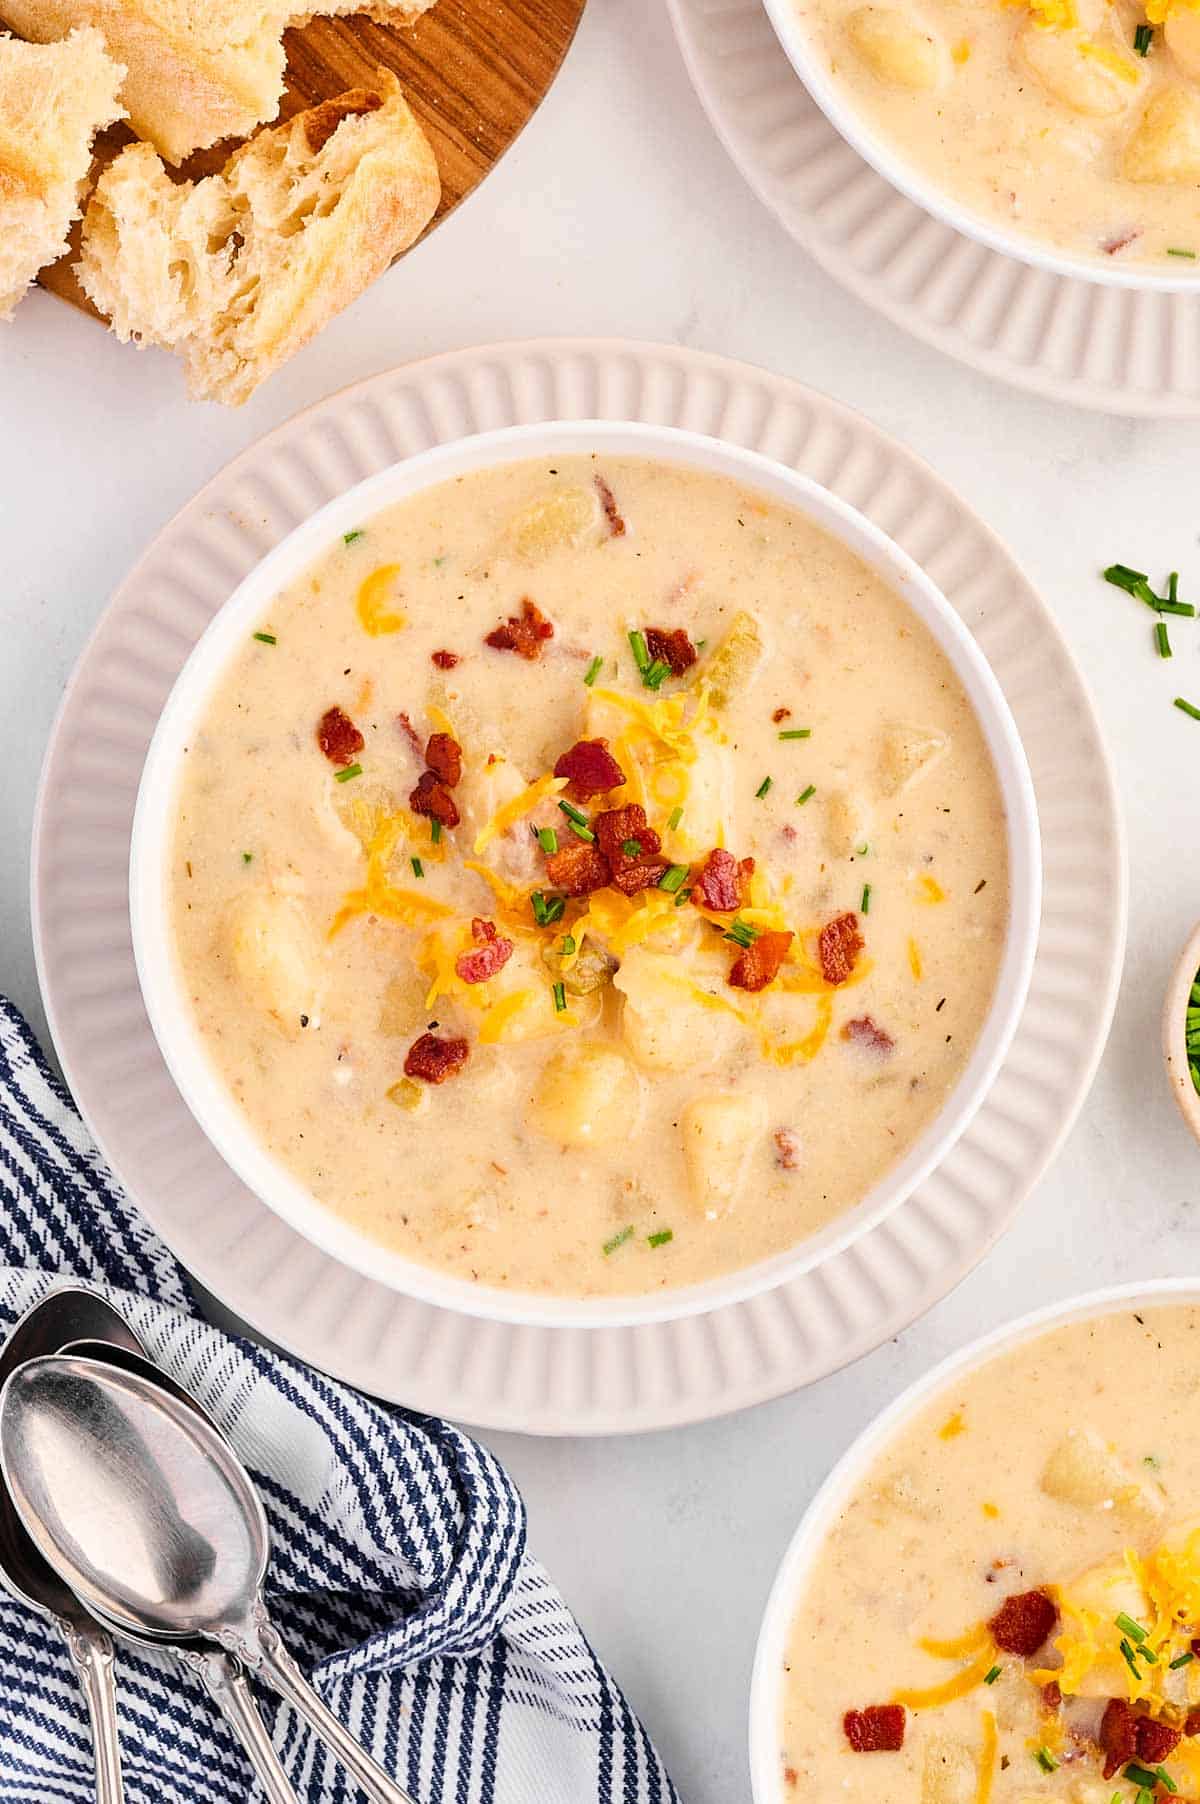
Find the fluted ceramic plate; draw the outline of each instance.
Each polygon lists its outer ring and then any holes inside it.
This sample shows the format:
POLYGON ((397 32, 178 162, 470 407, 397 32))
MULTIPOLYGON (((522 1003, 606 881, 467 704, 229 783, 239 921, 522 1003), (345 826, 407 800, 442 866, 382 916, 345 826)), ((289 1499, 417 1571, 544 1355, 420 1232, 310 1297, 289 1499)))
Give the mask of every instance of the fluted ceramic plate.
POLYGON ((839 135, 798 78, 759 0, 666 0, 689 73, 710 121, 747 183, 787 230, 835 279, 917 337, 980 370, 1051 398, 1110 413, 1181 418, 1200 417, 1200 295, 1119 288, 1042 270, 975 242, 929 214, 886 181, 839 135))
POLYGON ((387 1399, 488 1427, 561 1434, 641 1431, 706 1418, 784 1393, 843 1366, 908 1325, 971 1269, 1006 1226, 1077 1116, 1110 1024, 1124 940, 1126 863, 1112 775, 1088 694, 1050 614, 996 538, 928 468, 861 417, 790 380, 692 351, 619 342, 543 341, 458 352, 382 375, 316 405, 241 454, 166 527, 114 597, 75 670, 46 758, 35 831, 32 906, 40 974, 52 1032, 68 1081, 99 1144, 151 1223, 200 1282, 261 1333, 326 1371, 387 1399), (225 1168, 173 1087, 144 1013, 130 945, 126 870, 133 808, 146 745, 177 672, 213 613, 261 556, 324 501, 407 454, 466 434, 522 422, 595 417, 651 421, 721 436, 801 470, 864 512, 920 562, 978 638, 1011 704, 1032 769, 1044 842, 1044 918, 1029 1000, 995 1087, 949 1157, 904 1205, 854 1245, 786 1286, 707 1315, 626 1329, 535 1328, 487 1322, 415 1302, 336 1263, 289 1228, 225 1168))

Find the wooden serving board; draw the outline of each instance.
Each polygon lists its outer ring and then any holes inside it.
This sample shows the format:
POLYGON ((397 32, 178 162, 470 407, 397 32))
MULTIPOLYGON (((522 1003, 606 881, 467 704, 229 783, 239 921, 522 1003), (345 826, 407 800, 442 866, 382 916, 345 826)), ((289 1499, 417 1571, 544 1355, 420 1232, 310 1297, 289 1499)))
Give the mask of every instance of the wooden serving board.
MULTIPOLYGON (((410 27, 382 25, 365 16, 320 20, 286 33, 287 89, 280 111, 285 117, 369 80, 380 64, 395 72, 434 149, 441 177, 441 202, 427 230, 431 231, 482 181, 532 116, 551 85, 576 31, 586 0, 439 0, 410 27)), ((70 272, 77 253, 74 249, 61 262, 41 274, 42 285, 83 310, 96 314, 70 272)), ((231 140, 191 158, 180 173, 194 178, 221 166, 238 141, 231 140)), ((126 127, 116 127, 98 142, 97 153, 103 162, 132 138, 126 127)))

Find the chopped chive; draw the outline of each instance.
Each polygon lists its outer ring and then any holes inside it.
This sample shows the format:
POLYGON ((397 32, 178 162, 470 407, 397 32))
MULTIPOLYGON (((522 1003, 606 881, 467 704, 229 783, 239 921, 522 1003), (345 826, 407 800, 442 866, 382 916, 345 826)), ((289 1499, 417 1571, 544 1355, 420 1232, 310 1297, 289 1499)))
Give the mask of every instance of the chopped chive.
POLYGON ((1159 1664, 1157 1655, 1145 1642, 1136 1644, 1135 1652, 1141 1657, 1150 1665, 1155 1665, 1159 1664))
POLYGON ((415 856, 411 858, 411 864, 414 876, 419 879, 423 878, 424 874, 422 860, 415 856))
POLYGON ((541 891, 533 891, 530 898, 531 907, 535 921, 539 926, 547 924, 548 919, 546 898, 541 891))
POLYGON ((1197 256, 1196 250, 1174 247, 1168 247, 1166 254, 1169 256, 1191 260, 1195 260, 1197 256))
POLYGON ((243 863, 247 865, 252 862, 253 854, 247 851, 243 851, 241 855, 243 863))
POLYGON ((1155 642, 1160 658, 1167 659, 1173 656, 1166 624, 1160 619, 1155 626, 1155 642))
POLYGON ((537 830, 537 839, 542 850, 548 855, 554 855, 558 850, 558 837, 556 831, 552 828, 542 828, 537 830))
POLYGON ((870 912, 871 886, 868 882, 863 887, 860 905, 860 912, 865 915, 870 912))
POLYGON ((364 536, 364 529, 352 529, 343 535, 344 544, 349 545, 364 536))
POLYGON ((655 659, 642 673, 643 686, 656 691, 661 688, 662 683, 670 672, 670 665, 661 659, 655 659))
POLYGON ((627 858, 636 859, 641 855, 642 845, 639 840, 632 838, 623 841, 621 845, 622 854, 627 858))
POLYGON ((672 811, 668 819, 668 827, 670 831, 676 831, 682 819, 684 811, 682 805, 678 805, 672 811))
POLYGON ((773 780, 770 776, 766 776, 755 793, 757 799, 763 799, 772 787, 773 780))
POLYGON ((1135 1762, 1126 1766, 1123 1775, 1130 1783, 1141 1786, 1155 1787, 1159 1781, 1156 1773, 1135 1762))
POLYGON ((640 630, 635 629, 628 632, 628 638, 637 669, 643 674, 649 669, 652 662, 644 635, 640 630))
POLYGON ((563 937, 560 949, 562 956, 569 956, 574 954, 577 949, 577 944, 573 936, 568 934, 563 937))
POLYGON ((435 819, 431 821, 431 839, 433 844, 440 844, 442 833, 442 823, 435 819))
POLYGON ((572 819, 568 824, 570 831, 576 835, 579 839, 587 843, 594 843, 596 837, 590 828, 581 825, 572 819))
POLYGON ((862 845, 855 848, 855 856, 860 857, 864 857, 868 855, 870 851, 870 846, 868 842, 864 842, 862 845))
POLYGON ((667 1244, 673 1240, 673 1230, 667 1229, 647 1235, 647 1243, 652 1249, 667 1244))
MULTIPOLYGON (((677 892, 675 898, 675 905, 677 908, 682 906, 690 899, 692 892, 690 888, 684 888, 677 892)), ((1198 1092, 1200 1092, 1200 1074, 1195 1074, 1195 1068, 1193 1068, 1198 1092)))
POLYGON ((815 793, 815 786, 810 784, 796 797, 796 805, 803 805, 807 803, 815 793))
POLYGON ((603 1244, 603 1254, 608 1256, 631 1239, 634 1233, 633 1225, 629 1225, 620 1231, 609 1240, 603 1244))
POLYGON ((584 684, 589 687, 593 686, 603 666, 603 656, 598 654, 593 657, 583 678, 584 684))
POLYGON ((1147 1788, 1143 1787, 1138 1790, 1134 1797, 1133 1804, 1154 1804, 1153 1793, 1147 1788))
POLYGON ((1000 1676, 1002 1669, 1000 1665, 994 1665, 985 1676, 984 1683, 989 1686, 995 1683, 1000 1676))
POLYGON ((1180 696, 1174 699, 1174 706, 1182 711, 1194 719, 1200 720, 1200 709, 1180 696))
POLYGON ((1168 577, 1167 594, 1167 599, 1169 603, 1174 604, 1178 601, 1178 571, 1170 572, 1168 577))
POLYGON ((777 737, 782 741, 799 740, 806 739, 811 736, 811 728, 781 730, 777 737))
POLYGON ((1118 563, 1105 568, 1103 572, 1104 580, 1152 606, 1156 606, 1158 599, 1150 588, 1147 574, 1118 563))
POLYGON ((750 924, 735 917, 723 937, 737 944, 744 949, 748 949, 758 936, 758 929, 750 924))
POLYGON ((688 866, 675 864, 668 867, 658 881, 658 887, 672 894, 676 893, 688 875, 688 866))
POLYGON ((1044 1772, 1048 1774, 1057 1770, 1058 1764, 1047 1747, 1043 1746, 1036 1751, 1035 1758, 1038 1764, 1044 1772))
POLYGON ((1136 27, 1133 40, 1135 52, 1144 59, 1148 53, 1154 36, 1153 29, 1150 25, 1143 23, 1136 27))
POLYGON ((1178 1670, 1193 1662, 1195 1658, 1194 1652, 1187 1651, 1170 1662, 1169 1670, 1178 1670))
POLYGON ((1149 1632, 1127 1614, 1123 1612, 1115 1616, 1115 1625, 1127 1636, 1133 1641, 1140 1643, 1146 1640, 1149 1632))
POLYGON ((362 765, 356 762, 334 773, 336 782, 342 783, 362 775, 362 765))
POLYGON ((1160 615, 1164 614, 1194 619, 1196 610, 1193 604, 1176 602, 1170 599, 1163 599, 1158 602, 1157 609, 1160 615))
POLYGON ((571 822, 585 827, 589 825, 587 816, 567 801, 561 800, 557 803, 559 808, 571 822))
POLYGON ((553 984, 553 994, 555 1012, 565 1012, 567 1007, 565 993, 565 985, 560 981, 553 984))
POLYGON ((273 646, 277 644, 277 637, 275 634, 263 631, 255 631, 252 636, 254 640, 264 644, 273 646))
POLYGON ((1119 1646, 1122 1657, 1135 1677, 1140 1679, 1141 1675, 1135 1659, 1133 1649, 1128 1640, 1123 1638, 1120 1642, 1119 1646))
POLYGON ((556 895, 548 897, 540 890, 532 893, 530 899, 531 908, 536 924, 540 926, 552 925, 561 918, 565 910, 565 897, 556 895))
POLYGON ((1170 1793, 1175 1795, 1178 1791, 1178 1787, 1162 1765, 1160 1765, 1155 1769, 1158 1782, 1170 1793))

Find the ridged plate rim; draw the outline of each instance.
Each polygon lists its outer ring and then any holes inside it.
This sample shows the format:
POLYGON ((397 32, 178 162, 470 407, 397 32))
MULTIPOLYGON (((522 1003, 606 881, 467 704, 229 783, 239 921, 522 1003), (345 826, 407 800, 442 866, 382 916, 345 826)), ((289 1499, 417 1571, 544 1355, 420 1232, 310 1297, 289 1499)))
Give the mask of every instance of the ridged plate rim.
POLYGON ((665 0, 685 64, 708 120, 745 181, 786 230, 833 278, 913 336, 984 373, 1045 397, 1092 410, 1135 417, 1200 418, 1200 295, 1112 286, 1035 267, 971 239, 927 212, 890 184, 841 137, 798 78, 760 0, 665 0))
POLYGON ((69 681, 46 755, 35 818, 31 882, 35 951, 50 1028, 67 1080, 102 1151, 154 1228, 206 1288, 267 1338, 369 1393, 481 1426, 553 1435, 644 1431, 701 1420, 777 1396, 840 1368, 906 1327, 971 1270, 1005 1228, 1076 1118, 1102 1050, 1116 997, 1126 926, 1126 861, 1115 784, 1091 700, 1053 618, 994 535, 927 466, 856 413, 792 380, 702 352, 622 341, 544 340, 457 351, 381 374, 316 404, 243 452, 172 519, 113 596, 69 681), (129 933, 126 860, 132 811, 146 745, 173 679, 210 615, 264 551, 323 501, 402 455, 467 433, 532 419, 637 418, 719 435, 803 470, 867 514, 923 564, 979 639, 1013 708, 1032 767, 1044 837, 1045 881, 1041 940, 1027 1007, 998 1079, 967 1134, 911 1200, 855 1245, 788 1285, 708 1315, 626 1329, 535 1328, 492 1323, 419 1304, 347 1270, 313 1248, 239 1185, 203 1137, 169 1080, 138 992, 129 933))

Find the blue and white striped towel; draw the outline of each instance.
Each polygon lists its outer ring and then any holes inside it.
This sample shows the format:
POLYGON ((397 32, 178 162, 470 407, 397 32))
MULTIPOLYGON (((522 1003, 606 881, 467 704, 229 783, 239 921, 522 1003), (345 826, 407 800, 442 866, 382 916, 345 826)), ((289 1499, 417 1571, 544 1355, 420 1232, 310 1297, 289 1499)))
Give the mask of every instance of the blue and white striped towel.
MULTIPOLYGON (((526 1552, 524 1505, 504 1470, 486 1450, 444 1421, 386 1410, 295 1362, 226 1336, 197 1317, 185 1275, 106 1171, 71 1101, 52 1076, 19 1014, 0 998, 0 1332, 60 1276, 103 1286, 162 1364, 215 1415, 254 1474, 271 1520, 274 1553, 268 1583, 275 1619, 331 1707, 422 1804, 677 1804, 677 1794, 647 1736, 542 1569, 526 1552)), ((0 1799, 24 1804, 86 1804, 93 1796, 90 1742, 80 1695, 54 1630, 0 1594, 0 1799)), ((197 1684, 167 1657, 121 1650, 118 1675, 128 1804, 248 1804, 256 1792, 242 1755, 197 1684)), ((285 1765, 304 1804, 351 1804, 359 1795, 288 1710, 261 1698, 285 1765)))

